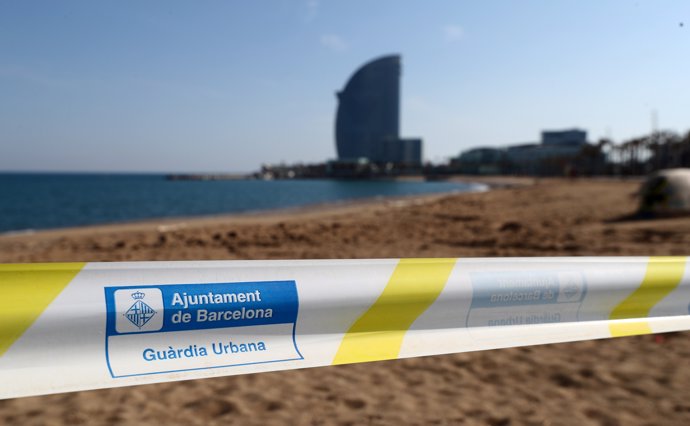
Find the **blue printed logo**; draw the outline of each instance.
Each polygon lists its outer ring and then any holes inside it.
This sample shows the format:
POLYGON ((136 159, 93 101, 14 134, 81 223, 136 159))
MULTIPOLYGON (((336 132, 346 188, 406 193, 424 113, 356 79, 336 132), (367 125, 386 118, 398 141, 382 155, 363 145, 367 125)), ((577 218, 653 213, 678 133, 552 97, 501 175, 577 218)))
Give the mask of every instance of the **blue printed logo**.
POLYGON ((115 290, 112 294, 112 299, 113 305, 112 309, 115 314, 113 324, 115 331, 119 333, 137 333, 159 331, 163 327, 165 312, 162 291, 158 288, 146 287, 139 288, 127 288, 115 290))
POLYGON ((135 301, 129 309, 124 314, 129 321, 140 329, 156 314, 156 311, 144 302, 145 295, 142 291, 133 292, 131 296, 135 301))

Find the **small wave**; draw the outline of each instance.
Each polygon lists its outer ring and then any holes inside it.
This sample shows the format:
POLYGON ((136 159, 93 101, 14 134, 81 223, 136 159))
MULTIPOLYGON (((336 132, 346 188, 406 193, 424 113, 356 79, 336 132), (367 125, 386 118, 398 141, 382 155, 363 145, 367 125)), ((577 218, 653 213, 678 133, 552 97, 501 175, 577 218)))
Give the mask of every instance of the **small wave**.
POLYGON ((490 185, 485 184, 481 183, 472 183, 469 188, 468 191, 462 191, 465 192, 485 192, 490 190, 491 189, 490 185))
POLYGON ((35 234, 36 230, 34 229, 24 229, 22 230, 15 230, 3 232, 0 232, 0 236, 7 236, 24 235, 28 235, 35 234))

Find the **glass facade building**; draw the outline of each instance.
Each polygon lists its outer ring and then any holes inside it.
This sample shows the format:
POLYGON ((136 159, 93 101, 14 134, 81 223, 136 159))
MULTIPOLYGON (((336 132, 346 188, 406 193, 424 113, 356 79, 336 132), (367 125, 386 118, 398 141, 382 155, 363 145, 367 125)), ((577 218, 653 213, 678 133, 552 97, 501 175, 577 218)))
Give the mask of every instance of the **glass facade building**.
POLYGON ((365 64, 354 73, 343 90, 337 93, 339 101, 336 117, 335 133, 338 157, 340 161, 353 161, 364 158, 374 162, 387 162, 387 144, 394 143, 399 140, 400 90, 401 59, 399 55, 392 55, 379 58, 365 64))

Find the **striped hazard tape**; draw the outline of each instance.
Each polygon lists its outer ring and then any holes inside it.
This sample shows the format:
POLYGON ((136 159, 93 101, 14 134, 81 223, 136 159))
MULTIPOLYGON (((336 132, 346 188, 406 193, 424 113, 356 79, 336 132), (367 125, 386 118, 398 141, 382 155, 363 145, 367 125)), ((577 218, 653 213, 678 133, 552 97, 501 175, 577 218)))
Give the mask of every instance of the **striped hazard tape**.
POLYGON ((401 259, 382 293, 370 308, 355 321, 344 336, 332 364, 343 364, 391 359, 397 358, 406 332, 418 317, 432 305, 442 291, 455 264, 456 259, 401 259))
POLYGON ((690 330, 690 278, 687 257, 621 257, 585 258, 449 259, 159 262, 10 264, 0 266, 0 398, 7 398, 79 390, 420 356, 681 330, 690 330))
MULTIPOLYGON (((652 308, 676 289, 680 284, 686 269, 686 257, 653 257, 649 259, 644 277, 641 284, 613 310, 610 316, 610 320, 648 318, 652 308)), ((628 322, 612 322, 610 326, 611 333, 613 337, 653 333, 647 320, 628 322)))
POLYGON ((55 298, 69 283, 86 264, 80 263, 69 263, 63 264, 55 263, 53 264, 16 264, 0 265, 0 357, 4 354, 9 348, 41 314, 55 298))

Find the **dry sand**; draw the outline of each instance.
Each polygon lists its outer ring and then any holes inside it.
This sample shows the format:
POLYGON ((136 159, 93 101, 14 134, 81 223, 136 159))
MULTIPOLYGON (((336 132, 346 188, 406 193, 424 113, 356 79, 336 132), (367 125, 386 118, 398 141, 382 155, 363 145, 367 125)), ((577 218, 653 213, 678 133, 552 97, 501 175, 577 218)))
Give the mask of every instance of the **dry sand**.
MULTIPOLYGON (((690 333, 674 333, 662 337, 646 336, 481 352, 103 390, 0 401, 0 424, 110 424, 114 423, 239 424, 515 424, 690 425, 690 333)), ((361 203, 290 212, 118 225, 0 237, 0 262, 224 259, 343 258, 618 255, 690 255, 690 218, 639 221, 626 219, 635 209, 636 182, 541 180, 534 184, 473 194, 435 196, 361 203)))

